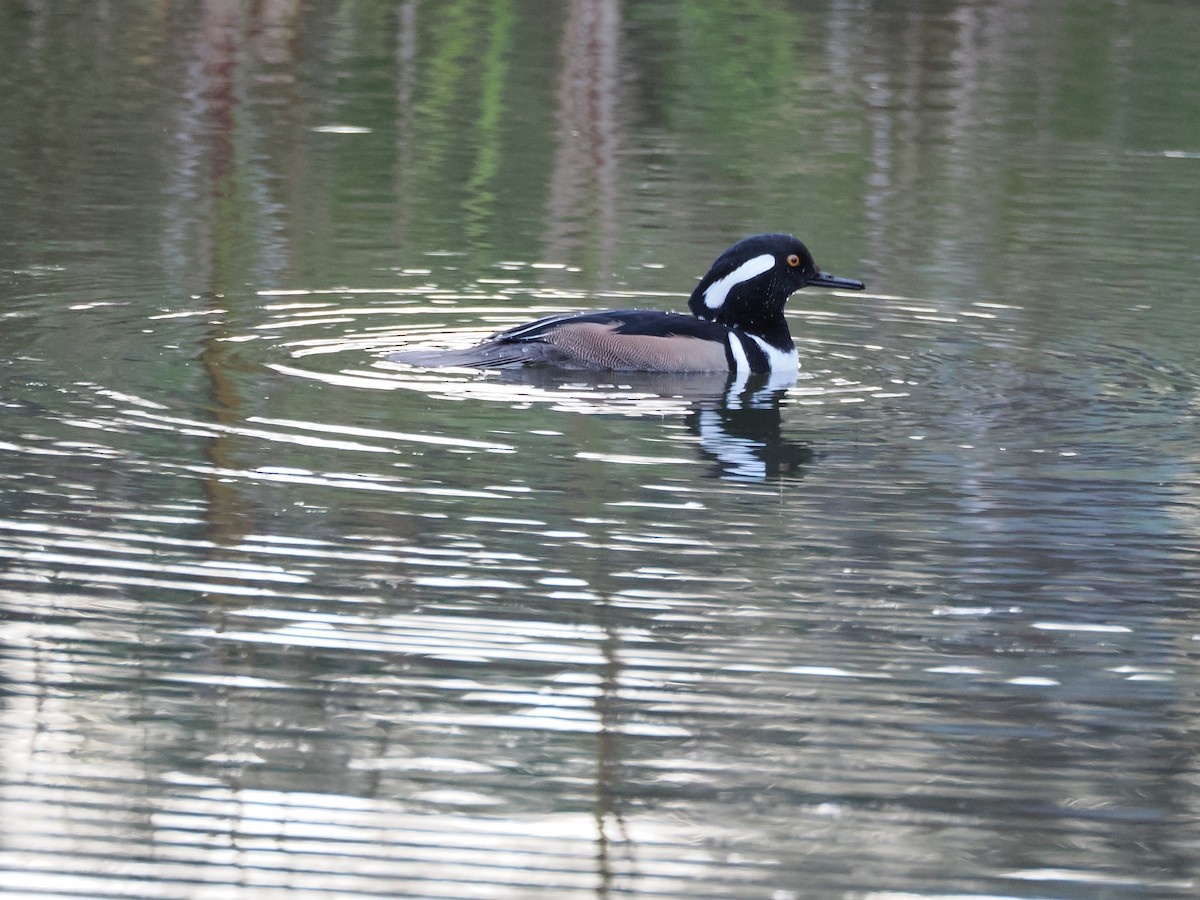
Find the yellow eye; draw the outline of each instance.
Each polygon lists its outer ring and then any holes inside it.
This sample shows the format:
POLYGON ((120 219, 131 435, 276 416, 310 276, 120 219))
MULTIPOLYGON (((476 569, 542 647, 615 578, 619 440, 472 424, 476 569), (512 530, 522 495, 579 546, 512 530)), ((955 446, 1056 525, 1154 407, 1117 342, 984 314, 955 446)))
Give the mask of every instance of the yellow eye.
POLYGON ((796 254, 792 254, 787 257, 787 263, 789 266, 794 268, 799 266, 801 262, 800 257, 796 254))

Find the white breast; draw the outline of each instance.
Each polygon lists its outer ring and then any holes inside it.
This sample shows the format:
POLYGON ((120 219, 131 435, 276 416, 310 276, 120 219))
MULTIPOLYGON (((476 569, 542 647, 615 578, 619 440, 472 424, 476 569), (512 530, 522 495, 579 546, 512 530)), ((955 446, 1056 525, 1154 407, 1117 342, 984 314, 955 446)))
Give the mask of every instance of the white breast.
POLYGON ((757 343, 767 357, 772 376, 788 377, 795 378, 798 373, 798 353, 794 346, 786 351, 774 347, 756 335, 746 335, 757 343))

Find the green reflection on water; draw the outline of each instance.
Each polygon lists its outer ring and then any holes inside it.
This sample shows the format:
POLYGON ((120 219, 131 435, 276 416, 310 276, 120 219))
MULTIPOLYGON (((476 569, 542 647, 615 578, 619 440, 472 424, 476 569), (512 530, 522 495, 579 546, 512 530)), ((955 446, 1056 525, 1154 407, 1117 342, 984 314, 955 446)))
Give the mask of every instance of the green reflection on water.
POLYGON ((496 195, 492 185, 500 166, 501 152, 501 125, 504 112, 503 100, 506 70, 506 58, 509 51, 514 18, 509 2, 499 2, 488 5, 493 18, 487 34, 487 49, 482 60, 483 75, 480 91, 480 115, 476 125, 479 145, 476 158, 466 187, 468 199, 465 205, 467 215, 466 230, 468 238, 478 240, 486 231, 486 220, 490 219, 496 195))

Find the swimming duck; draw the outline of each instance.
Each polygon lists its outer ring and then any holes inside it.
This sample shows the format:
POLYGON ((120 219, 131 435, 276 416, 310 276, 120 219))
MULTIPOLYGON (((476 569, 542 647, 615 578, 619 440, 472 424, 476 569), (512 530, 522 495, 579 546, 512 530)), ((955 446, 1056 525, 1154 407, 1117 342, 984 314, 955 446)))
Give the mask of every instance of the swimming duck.
POLYGON ((617 310, 554 315, 498 332, 474 346, 459 350, 431 351, 397 351, 389 358, 412 365, 490 368, 548 365, 562 368, 621 371, 698 372, 768 373, 774 376, 796 375, 799 359, 782 310, 790 294, 808 285, 854 290, 864 290, 863 282, 820 272, 806 246, 790 234, 770 233, 744 238, 725 250, 701 279, 687 301, 692 315, 649 310, 617 310))

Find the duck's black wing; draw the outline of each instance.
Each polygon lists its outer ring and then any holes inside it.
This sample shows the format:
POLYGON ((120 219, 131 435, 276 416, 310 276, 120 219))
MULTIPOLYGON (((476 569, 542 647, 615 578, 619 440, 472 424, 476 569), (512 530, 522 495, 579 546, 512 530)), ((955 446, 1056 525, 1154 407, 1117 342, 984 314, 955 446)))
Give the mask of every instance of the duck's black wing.
POLYGON ((486 341, 531 341, 544 340, 551 333, 563 327, 588 324, 611 326, 617 334, 662 337, 690 337, 724 342, 728 329, 721 325, 686 314, 638 309, 628 309, 554 315, 498 332, 490 336, 486 341))
POLYGON ((543 364, 572 368, 659 371, 723 371, 729 368, 727 340, 729 331, 723 326, 687 315, 647 310, 617 310, 551 316, 501 331, 472 347, 459 350, 427 351, 398 351, 389 358, 413 365, 489 368, 543 364))

